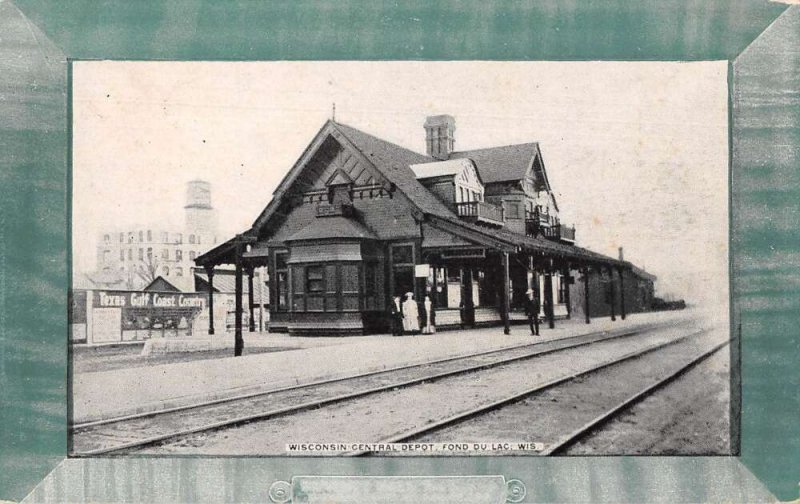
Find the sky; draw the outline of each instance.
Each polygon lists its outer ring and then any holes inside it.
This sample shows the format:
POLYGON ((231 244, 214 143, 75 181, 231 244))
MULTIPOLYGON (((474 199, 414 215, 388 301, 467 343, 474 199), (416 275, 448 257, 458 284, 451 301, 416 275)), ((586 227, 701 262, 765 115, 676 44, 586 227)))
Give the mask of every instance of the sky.
POLYGON ((456 118, 455 149, 463 150, 535 141, 539 142, 547 172, 561 211, 561 223, 577 225, 577 244, 614 257, 622 245, 626 259, 658 276, 657 293, 703 303, 728 303, 728 115, 727 62, 141 62, 81 61, 73 64, 73 250, 76 272, 93 270, 99 232, 136 226, 182 226, 186 181, 199 178, 210 182, 222 240, 247 229, 271 199, 271 193, 336 107, 336 120, 419 152, 425 152, 423 123, 427 115, 450 114, 456 118))

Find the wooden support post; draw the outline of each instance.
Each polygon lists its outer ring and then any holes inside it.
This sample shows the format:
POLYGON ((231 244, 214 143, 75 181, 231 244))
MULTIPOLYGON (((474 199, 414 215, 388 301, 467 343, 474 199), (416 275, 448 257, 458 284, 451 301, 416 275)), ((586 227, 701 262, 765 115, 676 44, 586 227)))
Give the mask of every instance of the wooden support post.
POLYGON ((264 322, 265 316, 265 306, 264 302, 265 296, 264 290, 265 286, 264 275, 264 266, 258 268, 259 292, 259 332, 265 331, 266 329, 264 322))
POLYGON ((554 327, 554 305, 552 283, 552 273, 549 269, 545 275, 545 280, 544 287, 545 293, 544 300, 545 312, 548 322, 548 327, 552 330, 554 327))
POLYGON ((570 269, 568 264, 564 266, 562 276, 562 288, 564 292, 564 299, 567 309, 567 318, 571 320, 571 311, 570 288, 569 280, 570 278, 570 269))
POLYGON ((213 283, 214 270, 213 266, 206 266, 205 268, 208 278, 208 286, 209 290, 208 295, 209 319, 209 324, 208 335, 215 335, 214 322, 214 301, 213 294, 214 290, 213 283))
POLYGON ((462 299, 462 303, 464 308, 463 325, 473 327, 475 326, 475 314, 473 294, 473 275, 471 266, 465 266, 462 268, 463 276, 463 283, 464 295, 462 299))
POLYGON ((625 299, 624 282, 624 272, 622 268, 619 268, 618 270, 620 281, 620 309, 621 319, 625 321, 626 315, 625 299))
POLYGON ((242 302, 243 290, 241 245, 237 242, 235 249, 235 339, 234 356, 241 356, 244 344, 242 334, 242 302))
POLYGON ((510 334, 510 295, 509 260, 509 256, 508 252, 503 252, 502 258, 503 280, 503 308, 504 334, 510 334))
POLYGON ((254 305, 254 268, 251 266, 247 268, 248 282, 248 295, 249 317, 249 332, 255 332, 254 305))
POLYGON ((611 316, 611 320, 614 321, 616 320, 615 311, 615 300, 616 296, 615 291, 614 280, 613 269, 609 268, 608 270, 609 276, 610 304, 611 316))
POLYGON ((585 306, 585 320, 586 324, 590 324, 590 303, 589 280, 589 268, 585 266, 583 270, 584 290, 584 294, 585 298, 584 302, 585 306))

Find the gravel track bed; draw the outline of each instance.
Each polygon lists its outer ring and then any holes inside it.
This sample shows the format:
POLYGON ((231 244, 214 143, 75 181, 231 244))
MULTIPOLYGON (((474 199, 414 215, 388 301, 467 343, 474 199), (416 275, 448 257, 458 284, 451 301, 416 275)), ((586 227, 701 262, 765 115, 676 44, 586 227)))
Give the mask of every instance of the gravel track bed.
POLYGON ((598 430, 566 450, 566 455, 586 455, 631 453, 654 455, 730 455, 730 356, 728 348, 723 348, 676 380, 627 410, 598 430))
MULTIPOLYGON (((472 443, 488 443, 502 441, 543 443, 547 448, 630 397, 674 372, 696 357, 725 340, 726 335, 714 331, 604 369, 536 394, 521 401, 466 422, 417 438, 415 442, 444 442, 456 440, 472 443)), ((598 447, 593 454, 647 455, 651 454, 646 443, 638 446, 628 444, 613 446, 613 442, 598 447)), ((685 416, 687 412, 676 408, 676 404, 662 401, 654 415, 669 418, 685 416)), ((499 451, 479 452, 478 455, 536 455, 534 451, 499 451)), ((662 433, 648 428, 641 434, 655 444, 662 433)), ((677 444, 678 454, 692 448, 677 444)), ((695 389, 703 389, 697 381, 692 381, 695 389)), ((462 453, 445 453, 441 455, 465 455, 462 453)), ((625 426, 621 425, 618 431, 625 432, 625 426)))
MULTIPOLYGON (((687 334, 690 330, 683 327, 660 329, 633 337, 620 338, 550 354, 541 357, 498 366, 478 372, 450 377, 406 388, 397 389, 334 404, 322 408, 245 424, 234 428, 193 434, 158 445, 142 448, 134 453, 238 454, 248 455, 285 454, 285 444, 297 442, 374 442, 395 434, 501 398, 560 376, 568 375, 621 355, 687 334)), ((350 383, 345 385, 349 392, 354 386, 350 383)))
MULTIPOLYGON (((579 344, 599 341, 614 334, 601 333, 536 343, 507 350, 495 351, 482 355, 394 371, 389 371, 358 378, 284 391, 265 394, 249 398, 122 421, 74 430, 71 453, 79 454, 158 436, 171 434, 234 418, 257 414, 375 388, 398 384, 425 376, 433 376, 440 373, 456 371, 475 366, 491 365, 505 359, 525 357, 534 354, 551 351, 579 344)), ((646 329, 642 328, 619 332, 623 334, 646 329)))

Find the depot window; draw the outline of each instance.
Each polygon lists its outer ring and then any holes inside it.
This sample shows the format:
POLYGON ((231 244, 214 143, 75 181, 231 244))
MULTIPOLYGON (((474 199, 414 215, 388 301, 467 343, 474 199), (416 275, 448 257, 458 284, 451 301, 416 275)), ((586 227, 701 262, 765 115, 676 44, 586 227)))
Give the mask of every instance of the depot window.
POLYGON ((558 293, 557 300, 557 304, 563 304, 567 302, 568 295, 567 290, 569 287, 567 279, 565 276, 559 276, 554 278, 557 282, 558 293))
POLYGON ((319 293, 324 291, 325 287, 325 283, 324 268, 321 266, 308 266, 306 270, 307 280, 306 284, 308 293, 319 293))
MULTIPOLYGON (((291 264, 292 293, 291 291, 292 310, 296 312, 350 312, 359 311, 361 303, 361 264, 357 262, 325 262, 327 263, 291 264)), ((278 278, 278 290, 280 294, 282 280, 280 271, 276 271, 278 278)))
POLYGON ((288 291, 288 267, 287 262, 288 256, 288 252, 277 252, 275 255, 275 272, 276 278, 275 291, 275 296, 277 300, 277 304, 276 309, 279 311, 285 311, 288 307, 288 301, 287 297, 288 291))

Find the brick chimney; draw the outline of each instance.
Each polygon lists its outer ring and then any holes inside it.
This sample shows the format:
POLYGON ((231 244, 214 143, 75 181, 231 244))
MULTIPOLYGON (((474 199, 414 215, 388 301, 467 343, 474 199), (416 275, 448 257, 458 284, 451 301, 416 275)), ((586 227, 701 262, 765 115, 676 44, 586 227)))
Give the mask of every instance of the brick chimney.
POLYGON ((619 259, 620 261, 624 261, 623 247, 619 247, 618 249, 618 253, 619 259))
POLYGON ((454 141, 455 121, 453 117, 449 115, 439 115, 435 116, 427 116, 424 126, 426 133, 426 149, 428 155, 440 160, 447 160, 454 149, 454 141))

